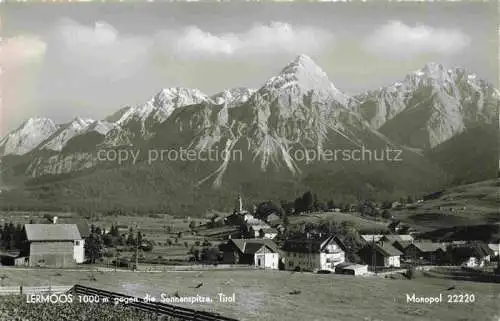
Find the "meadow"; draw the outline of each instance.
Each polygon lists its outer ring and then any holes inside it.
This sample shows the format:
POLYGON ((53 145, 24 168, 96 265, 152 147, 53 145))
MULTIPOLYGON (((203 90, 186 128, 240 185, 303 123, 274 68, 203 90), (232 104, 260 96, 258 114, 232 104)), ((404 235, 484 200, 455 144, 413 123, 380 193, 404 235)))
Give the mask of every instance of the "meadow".
POLYGON ((14 285, 45 285, 49 282, 60 285, 71 285, 75 283, 141 297, 147 294, 160 298, 161 292, 172 296, 176 291, 181 297, 197 295, 213 298, 213 303, 203 303, 185 304, 186 307, 215 312, 242 320, 272 320, 387 321, 459 321, 474 320, 497 321, 499 316, 500 284, 445 280, 446 279, 420 277, 412 280, 371 277, 359 277, 278 271, 251 270, 247 271, 198 271, 150 273, 128 272, 93 272, 96 280, 92 281, 88 272, 46 270, 30 271, 8 269, 3 272, 5 286, 14 285), (466 293, 475 294, 475 303, 457 303, 419 304, 406 302, 406 294, 414 294, 418 296, 438 296, 441 292, 446 301, 446 295, 466 293), (235 293, 235 303, 218 302, 218 292, 230 296, 235 293), (452 291, 446 291, 452 285, 456 286, 452 291), (293 295, 292 291, 301 292, 293 295))

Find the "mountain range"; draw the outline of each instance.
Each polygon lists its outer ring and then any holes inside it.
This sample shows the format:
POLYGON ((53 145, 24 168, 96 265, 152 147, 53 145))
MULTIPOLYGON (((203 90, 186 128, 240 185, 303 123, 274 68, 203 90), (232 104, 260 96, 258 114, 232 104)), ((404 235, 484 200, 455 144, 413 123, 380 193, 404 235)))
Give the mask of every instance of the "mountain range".
POLYGON ((498 169, 498 112, 500 93, 493 85, 462 68, 447 69, 439 64, 431 63, 388 86, 351 96, 337 89, 322 69, 308 56, 301 54, 257 89, 234 88, 209 96, 196 89, 180 88, 164 88, 142 105, 125 107, 102 120, 77 117, 68 123, 59 125, 47 118, 31 118, 0 140, 1 171, 3 182, 25 198, 40 200, 45 204, 61 204, 71 208, 72 199, 101 208, 119 208, 127 198, 135 211, 143 208, 136 201, 154 210, 191 211, 209 207, 225 208, 236 191, 242 191, 252 200, 292 198, 305 189, 314 189, 320 196, 330 198, 393 197, 407 193, 422 193, 446 186, 496 177, 498 169), (299 158, 305 152, 350 151, 363 149, 400 151, 402 161, 324 161, 299 158), (240 152, 238 161, 226 156, 211 162, 174 160, 150 162, 151 151, 185 148, 196 153, 217 150, 227 156, 240 152), (101 160, 99 153, 111 151, 137 152, 138 157, 120 163, 101 160), (110 181, 127 185, 118 188, 110 181))

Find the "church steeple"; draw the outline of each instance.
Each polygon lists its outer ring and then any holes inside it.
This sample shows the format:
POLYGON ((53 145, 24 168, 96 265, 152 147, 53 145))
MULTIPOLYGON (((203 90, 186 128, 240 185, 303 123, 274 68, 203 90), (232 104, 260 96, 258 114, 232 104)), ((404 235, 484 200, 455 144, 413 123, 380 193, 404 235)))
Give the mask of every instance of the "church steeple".
POLYGON ((236 205, 236 209, 238 213, 242 213, 243 211, 243 203, 241 193, 238 193, 238 195, 236 205))

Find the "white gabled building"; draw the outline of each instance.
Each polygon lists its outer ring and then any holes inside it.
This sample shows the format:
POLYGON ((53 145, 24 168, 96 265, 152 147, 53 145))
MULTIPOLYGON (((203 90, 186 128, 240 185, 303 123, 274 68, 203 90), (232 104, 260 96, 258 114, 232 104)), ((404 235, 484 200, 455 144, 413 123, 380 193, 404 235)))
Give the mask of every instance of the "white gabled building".
POLYGON ((309 233, 304 236, 296 238, 288 239, 283 246, 283 250, 285 253, 285 269, 290 270, 310 271, 314 272, 322 270, 334 271, 337 265, 345 262, 345 256, 346 248, 342 241, 335 235, 321 234, 313 234, 309 233))

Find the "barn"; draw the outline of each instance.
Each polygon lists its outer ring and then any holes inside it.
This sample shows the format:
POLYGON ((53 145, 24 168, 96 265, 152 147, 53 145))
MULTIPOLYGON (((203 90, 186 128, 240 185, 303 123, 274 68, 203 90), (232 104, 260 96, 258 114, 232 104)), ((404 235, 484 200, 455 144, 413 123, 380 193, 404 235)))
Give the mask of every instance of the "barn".
POLYGON ((25 227, 27 239, 29 246, 29 266, 41 266, 62 267, 73 266, 79 261, 83 260, 84 251, 82 239, 76 224, 26 224, 25 227))
POLYGON ((266 239, 230 239, 227 244, 222 245, 222 249, 224 253, 224 262, 230 264, 249 264, 259 268, 270 269, 279 269, 279 258, 280 254, 277 245, 272 240, 266 239))

